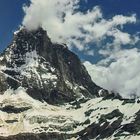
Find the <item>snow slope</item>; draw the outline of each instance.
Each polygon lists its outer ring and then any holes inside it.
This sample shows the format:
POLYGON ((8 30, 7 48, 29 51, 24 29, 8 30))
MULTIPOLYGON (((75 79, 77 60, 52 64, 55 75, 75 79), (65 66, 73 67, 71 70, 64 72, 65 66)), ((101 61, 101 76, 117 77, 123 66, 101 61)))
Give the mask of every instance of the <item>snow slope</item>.
MULTIPOLYGON (((104 100, 102 97, 89 100, 84 103, 81 103, 79 107, 75 104, 72 103, 59 106, 50 105, 45 102, 41 102, 32 98, 27 94, 25 88, 20 87, 16 90, 9 89, 3 94, 5 95, 0 95, 0 135, 3 136, 15 135, 21 133, 35 133, 35 134, 44 132, 48 133, 49 132, 53 132, 71 134, 77 134, 77 140, 78 138, 78 132, 82 131, 93 123, 98 124, 102 116, 108 114, 117 109, 123 114, 121 125, 122 126, 126 124, 130 123, 135 120, 136 114, 140 108, 137 102, 133 103, 129 103, 123 104, 124 101, 121 101, 117 99, 110 99, 104 100), (7 106, 12 106, 19 109, 24 108, 28 108, 23 111, 17 113, 11 111, 10 114, 7 110, 1 109, 7 106)), ((134 136, 127 132, 123 132, 124 135, 118 137, 121 139, 131 139, 129 140, 135 139, 135 140, 140 138, 140 136, 136 135, 134 136)), ((121 116, 118 116, 105 120, 109 122, 108 127, 121 116)), ((109 137, 103 139, 115 139, 114 135, 119 132, 120 127, 119 129, 115 130, 113 134, 109 137)), ((100 124, 101 127, 105 122, 105 121, 100 124)), ((95 139, 100 136, 97 136, 95 139)))

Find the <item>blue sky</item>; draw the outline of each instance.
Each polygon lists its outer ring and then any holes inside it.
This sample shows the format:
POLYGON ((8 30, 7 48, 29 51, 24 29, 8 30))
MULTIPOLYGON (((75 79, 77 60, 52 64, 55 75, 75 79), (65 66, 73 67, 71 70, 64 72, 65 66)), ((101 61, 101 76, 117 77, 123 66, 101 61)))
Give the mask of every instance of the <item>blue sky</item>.
MULTIPOLYGON (((0 9, 0 18, 1 16, 0 25, 0 51, 1 51, 8 46, 7 45, 11 42, 12 38, 12 34, 14 30, 15 31, 21 23, 23 19, 24 13, 22 9, 23 4, 29 4, 29 0, 1 0, 0 9)), ((99 5, 101 8, 104 18, 108 19, 116 15, 120 14, 129 16, 130 15, 134 13, 136 13, 138 21, 140 18, 140 7, 139 0, 88 0, 86 4, 84 1, 85 0, 81 0, 81 10, 84 11, 93 7, 97 5, 99 5)), ((94 63, 98 61, 99 60, 101 56, 96 56, 96 52, 94 57, 92 56, 84 55, 83 52, 79 51, 76 47, 75 49, 73 49, 80 57, 83 60, 88 60, 94 63)), ((135 25, 131 24, 125 25, 125 26, 123 30, 129 33, 134 33, 140 31, 140 27, 139 20, 135 25)))
POLYGON ((5 48, 6 48, 9 43, 10 43, 12 39, 12 35, 13 31, 15 31, 21 23, 22 20, 24 15, 22 8, 22 6, 23 4, 28 2, 28 0, 1 0, 0 3, 0 19, 1 17, 0 24, 0 51, 1 51, 5 48))
MULTIPOLYGON (((137 18, 137 23, 135 25, 131 24, 125 25, 123 30, 130 33, 135 33, 140 31, 140 3, 139 5, 140 1, 138 0, 88 0, 88 2, 85 6, 85 4, 83 1, 83 6, 82 8, 87 10, 88 9, 93 7, 94 6, 99 5, 101 7, 104 17, 108 19, 116 15, 130 15, 134 13, 136 14, 137 18)), ((95 55, 94 59, 93 56, 83 56, 83 53, 79 52, 78 53, 81 59, 87 60, 92 62, 95 63, 99 61, 102 57, 95 54, 95 55)), ((135 47, 140 48, 140 46, 137 44, 136 46, 132 46, 135 47)))

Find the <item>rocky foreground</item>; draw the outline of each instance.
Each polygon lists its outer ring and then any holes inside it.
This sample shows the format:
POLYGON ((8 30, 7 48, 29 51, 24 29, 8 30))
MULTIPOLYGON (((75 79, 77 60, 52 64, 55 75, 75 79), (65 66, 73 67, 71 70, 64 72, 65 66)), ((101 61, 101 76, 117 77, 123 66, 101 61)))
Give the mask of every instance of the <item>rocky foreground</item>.
POLYGON ((139 101, 129 100, 109 99, 105 99, 101 97, 96 98, 85 101, 85 99, 79 99, 79 100, 62 105, 57 106, 51 105, 45 102, 41 102, 30 97, 23 88, 19 87, 16 91, 8 90, 5 94, 0 96, 1 107, 0 108, 0 134, 2 137, 0 139, 15 140, 44 140, 48 139, 52 140, 54 139, 58 140, 75 139, 73 140, 79 139, 83 140, 94 139, 118 139, 116 138, 125 139, 130 139, 130 140, 134 139, 139 138, 140 125, 139 121, 140 117, 139 105, 139 101))

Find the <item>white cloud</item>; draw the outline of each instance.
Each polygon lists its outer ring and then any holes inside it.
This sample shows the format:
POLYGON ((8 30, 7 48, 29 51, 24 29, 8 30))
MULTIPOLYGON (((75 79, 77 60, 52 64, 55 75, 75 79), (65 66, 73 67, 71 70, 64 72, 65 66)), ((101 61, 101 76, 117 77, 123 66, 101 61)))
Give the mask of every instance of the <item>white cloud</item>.
POLYGON ((136 15, 125 16, 121 15, 117 15, 108 20, 103 18, 103 15, 101 10, 100 7, 96 6, 94 7, 90 10, 83 12, 82 13, 79 9, 79 4, 80 0, 30 0, 32 5, 28 6, 30 7, 24 6, 25 16, 23 20, 23 25, 24 25, 29 29, 35 29, 39 26, 41 26, 45 29, 46 29, 48 33, 52 40, 53 41, 61 43, 66 43, 70 47, 74 46, 78 48, 80 50, 85 50, 87 45, 91 43, 98 43, 102 40, 108 36, 110 37, 111 36, 115 38, 115 41, 118 41, 123 44, 128 44, 133 41, 130 34, 122 32, 119 27, 123 28, 124 25, 130 23, 135 23, 136 21, 136 15), (125 37, 125 40, 121 39, 125 37))
POLYGON ((94 50, 87 50, 85 53, 90 56, 94 56, 94 50))
POLYGON ((89 10, 82 13, 79 8, 79 4, 80 0, 30 0, 32 4, 28 7, 24 5, 25 16, 22 23, 27 29, 32 30, 37 28, 41 25, 47 31, 53 42, 66 43, 70 47, 75 47, 82 51, 88 55, 94 55, 94 51, 91 44, 97 44, 93 47, 99 47, 99 54, 104 55, 106 58, 102 60, 96 65, 92 64, 88 62, 85 63, 89 72, 92 76, 93 81, 94 81, 99 85, 109 90, 113 90, 119 93, 124 96, 128 96, 131 94, 135 93, 140 96, 140 79, 139 81, 140 73, 140 66, 139 68, 140 60, 140 54, 138 50, 134 49, 124 50, 123 46, 135 45, 140 39, 138 34, 131 34, 122 30, 126 24, 136 24, 136 15, 134 14, 128 16, 120 15, 116 15, 109 19, 105 19, 101 10, 99 6, 96 6, 89 10), (102 43, 104 44, 102 47, 102 43), (107 40, 110 39, 110 41, 107 40))
POLYGON ((114 57, 114 62, 110 62, 112 63, 107 67, 100 65, 96 65, 89 63, 91 62, 86 62, 84 63, 93 80, 96 83, 102 87, 103 87, 111 91, 114 91, 120 93, 124 98, 129 97, 133 94, 140 96, 140 65, 140 52, 138 51, 139 50, 135 48, 133 49, 127 50, 123 50, 117 53, 114 57))
POLYGON ((117 29, 115 29, 110 32, 109 30, 107 34, 109 37, 113 37, 113 40, 111 42, 107 42, 104 46, 104 48, 102 48, 99 50, 99 54, 103 55, 103 56, 111 58, 113 55, 117 53, 123 49, 123 46, 127 46, 127 48, 131 47, 131 48, 135 46, 140 40, 139 35, 137 33, 133 35, 129 34, 130 33, 123 32, 117 29))

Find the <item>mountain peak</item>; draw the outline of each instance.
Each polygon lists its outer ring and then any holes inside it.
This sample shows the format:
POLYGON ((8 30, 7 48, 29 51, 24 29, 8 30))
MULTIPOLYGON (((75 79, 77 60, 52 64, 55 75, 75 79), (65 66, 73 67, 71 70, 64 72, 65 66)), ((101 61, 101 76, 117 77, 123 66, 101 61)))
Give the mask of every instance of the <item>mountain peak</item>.
POLYGON ((24 49, 28 50, 26 51, 31 51, 36 49, 38 51, 42 49, 43 51, 43 44, 40 44, 46 42, 47 42, 50 47, 50 45, 51 41, 47 34, 47 32, 41 28, 41 27, 36 30, 34 30, 30 31, 25 28, 26 27, 22 27, 18 30, 20 31, 15 32, 14 35, 14 39, 13 44, 17 44, 16 45, 20 50, 20 48, 22 49, 21 52, 24 52, 24 49))
POLYGON ((20 30, 14 33, 14 38, 12 43, 4 52, 1 56, 0 64, 4 66, 3 73, 3 79, 5 79, 5 87, 9 87, 15 89, 19 88, 21 86, 27 89, 27 93, 32 97, 39 100, 48 102, 52 104, 57 103, 71 101, 77 98, 82 98, 80 97, 89 98, 95 96, 97 96, 101 88, 96 85, 96 84, 92 82, 91 78, 83 65, 80 61, 77 55, 72 52, 64 45, 52 43, 46 32, 41 27, 36 30, 30 31, 23 27, 20 30))
POLYGON ((39 33, 43 35, 43 34, 47 34, 47 32, 41 27, 36 28, 38 29, 32 30, 28 30, 26 27, 22 26, 21 27, 20 26, 18 30, 14 32, 14 35, 25 34, 38 34, 39 33))
POLYGON ((140 115, 139 104, 139 100, 135 101, 135 100, 112 99, 113 94, 108 94, 108 92, 95 84, 92 80, 79 58, 64 45, 52 43, 46 32, 41 28, 33 31, 29 31, 24 28, 22 28, 14 34, 14 38, 13 41, 3 53, 0 57, 0 109, 1 115, 0 122, 0 139, 10 140, 17 139, 15 140, 26 139, 42 140, 46 139, 50 140, 55 139, 63 140, 70 139, 79 139, 83 140, 88 139, 114 139, 127 137, 131 139, 130 135, 134 136, 138 135, 140 126, 139 121, 140 115), (125 109, 129 107, 129 110, 125 109))

